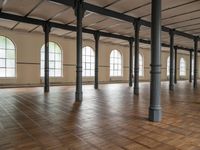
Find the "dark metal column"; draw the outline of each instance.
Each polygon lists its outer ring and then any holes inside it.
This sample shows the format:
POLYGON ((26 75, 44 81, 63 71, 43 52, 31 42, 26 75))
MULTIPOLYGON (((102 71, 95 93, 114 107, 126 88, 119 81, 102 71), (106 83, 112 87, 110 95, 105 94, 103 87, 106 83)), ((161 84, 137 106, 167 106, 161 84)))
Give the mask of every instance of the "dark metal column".
POLYGON ((99 44, 100 32, 98 31, 96 31, 94 35, 95 43, 95 81, 94 88, 97 89, 98 89, 98 64, 99 58, 98 60, 99 54, 98 56, 99 52, 99 44))
POLYGON ((198 71, 197 67, 198 59, 197 61, 198 57, 198 37, 194 37, 194 81, 193 86, 196 90, 197 86, 197 75, 198 71))
POLYGON ((49 35, 51 28, 49 23, 47 21, 43 26, 43 30, 45 34, 45 56, 44 61, 45 59, 44 74, 44 92, 49 92, 49 35))
POLYGON ((175 45, 174 49, 175 53, 175 59, 174 72, 174 83, 177 84, 177 47, 175 45))
POLYGON ((150 95, 150 99, 149 116, 149 120, 152 121, 160 121, 161 119, 161 109, 160 102, 161 76, 160 78, 161 70, 161 0, 152 0, 152 17, 151 36, 151 76, 150 95))
POLYGON ((75 13, 77 20, 77 27, 76 44, 77 51, 76 54, 77 52, 76 61, 77 61, 76 68, 76 91, 75 95, 76 101, 82 101, 82 20, 84 15, 83 4, 83 0, 76 0, 75 3, 75 8, 74 6, 75 13))
POLYGON ((174 69, 174 30, 170 30, 169 34, 170 36, 170 77, 169 84, 169 88, 172 92, 174 89, 174 73, 173 75, 174 69))
POLYGON ((139 94, 139 35, 140 25, 141 27, 140 19, 137 19, 134 24, 135 32, 135 55, 134 70, 134 94, 137 95, 139 94))
POLYGON ((190 50, 190 63, 189 76, 189 82, 192 82, 192 50, 190 50))
POLYGON ((129 45, 130 49, 129 54, 129 86, 132 87, 133 77, 133 38, 130 38, 129 41, 129 45))

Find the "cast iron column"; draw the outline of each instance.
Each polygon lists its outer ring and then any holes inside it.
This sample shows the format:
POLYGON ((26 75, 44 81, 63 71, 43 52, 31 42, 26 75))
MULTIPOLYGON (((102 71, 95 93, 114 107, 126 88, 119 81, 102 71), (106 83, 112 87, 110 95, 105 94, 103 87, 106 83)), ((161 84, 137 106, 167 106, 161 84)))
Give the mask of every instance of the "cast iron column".
POLYGON ((44 57, 45 62, 44 71, 44 92, 49 92, 49 35, 51 28, 49 22, 46 22, 43 26, 43 30, 45 34, 45 59, 44 57))
POLYGON ((169 88, 172 92, 174 89, 174 80, 173 82, 174 78, 174 74, 173 76, 174 68, 174 30, 170 30, 169 34, 170 36, 170 79, 169 84, 169 88))
POLYGON ((197 67, 198 59, 197 61, 198 57, 197 59, 198 55, 198 37, 194 37, 194 81, 193 86, 195 90, 197 87, 197 75, 198 71, 197 67))
POLYGON ((150 94, 150 99, 149 116, 149 120, 152 121, 161 121, 161 114, 160 97, 161 81, 160 77, 161 71, 161 0, 152 0, 152 15, 151 38, 151 75, 150 94))
POLYGON ((190 64, 189 77, 189 82, 192 82, 192 50, 190 50, 190 64))
POLYGON ((82 20, 84 16, 83 4, 83 0, 76 0, 75 2, 75 6, 74 8, 77 21, 77 30, 76 34, 77 32, 76 39, 76 47, 77 49, 76 54, 77 52, 76 61, 77 61, 76 68, 76 91, 75 95, 76 101, 82 101, 82 20))
POLYGON ((130 49, 129 54, 129 86, 132 87, 133 77, 133 38, 130 38, 129 41, 129 45, 130 49))
POLYGON ((175 45, 174 49, 175 53, 175 60, 174 73, 174 83, 177 84, 177 47, 175 45))
POLYGON ((140 19, 137 19, 134 24, 135 32, 135 58, 134 62, 135 60, 134 65, 134 94, 137 95, 139 94, 139 36, 140 24, 141 26, 140 21, 140 19))
POLYGON ((99 43, 100 33, 101 32, 97 31, 94 33, 95 45, 95 81, 94 88, 97 89, 98 89, 98 60, 99 54, 98 56, 99 52, 99 43))

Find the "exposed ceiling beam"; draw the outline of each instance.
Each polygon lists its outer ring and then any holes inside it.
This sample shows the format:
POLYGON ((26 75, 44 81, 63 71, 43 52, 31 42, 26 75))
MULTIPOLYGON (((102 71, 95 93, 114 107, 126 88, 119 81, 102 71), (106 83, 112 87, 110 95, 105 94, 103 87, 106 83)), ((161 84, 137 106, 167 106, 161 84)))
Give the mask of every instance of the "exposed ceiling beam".
MULTIPOLYGON (((46 23, 48 22, 46 21, 33 18, 25 17, 12 14, 0 12, 0 18, 10 20, 26 23, 42 26, 46 23)), ((76 26, 69 25, 52 22, 49 22, 51 26, 52 27, 61 29, 66 30, 68 30, 76 32, 77 29, 76 26)), ((106 37, 115 38, 128 41, 129 40, 133 37, 129 37, 121 35, 110 33, 100 31, 100 35, 106 37)), ((84 33, 93 34, 96 32, 95 30, 83 28, 83 31, 84 33)), ((177 46, 176 47, 181 50, 191 51, 192 49, 193 48, 189 48, 177 46)), ((140 38, 140 42, 146 44, 150 44, 151 42, 152 41, 141 39, 140 38)), ((169 45, 164 43, 162 43, 162 46, 165 47, 169 47, 169 45)))
MULTIPOLYGON (((89 11, 97 13, 103 15, 111 17, 117 19, 125 21, 132 23, 137 19, 137 18, 121 13, 111 10, 94 5, 84 2, 84 9, 88 10, 89 11)), ((51 1, 65 5, 67 5, 73 7, 74 5, 74 1, 70 0, 49 0, 51 1)), ((175 30, 174 34, 175 33, 177 35, 189 38, 190 39, 194 39, 194 36, 190 34, 175 30)), ((151 23, 147 21, 141 19, 141 24, 148 27, 151 27, 151 23)), ((167 32, 169 32, 171 29, 167 27, 163 26, 162 27, 162 31, 167 32)))

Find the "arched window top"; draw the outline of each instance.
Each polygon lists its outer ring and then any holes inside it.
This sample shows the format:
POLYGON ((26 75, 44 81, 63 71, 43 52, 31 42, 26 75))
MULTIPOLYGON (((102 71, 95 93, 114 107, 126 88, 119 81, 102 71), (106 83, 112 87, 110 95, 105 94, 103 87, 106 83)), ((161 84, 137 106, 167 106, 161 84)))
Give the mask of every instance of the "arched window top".
POLYGON ((0 77, 15 77, 16 75, 16 49, 14 43, 8 38, 4 36, 0 36, 0 77))
MULTIPOLYGON (((53 42, 49 42, 49 76, 52 77, 61 77, 62 75, 62 51, 60 47, 57 43, 53 42)), ((41 75, 43 78, 44 74, 44 68, 45 62, 44 64, 45 56, 45 45, 43 45, 41 49, 41 75)))
MULTIPOLYGON (((53 52, 58 53, 62 53, 61 47, 56 43, 54 42, 49 42, 49 52, 51 53, 55 53, 53 52)), ((44 52, 45 50, 45 45, 44 43, 41 49, 41 52, 44 52)))
POLYGON ((90 47, 88 46, 86 46, 82 48, 82 64, 83 70, 82 75, 85 77, 90 77, 94 76, 94 71, 95 65, 94 61, 95 62, 94 50, 90 47))
POLYGON ((110 76, 122 76, 122 57, 121 53, 117 50, 112 50, 110 56, 110 76))
POLYGON ((180 76, 185 76, 186 74, 186 62, 184 58, 181 58, 180 61, 180 76))

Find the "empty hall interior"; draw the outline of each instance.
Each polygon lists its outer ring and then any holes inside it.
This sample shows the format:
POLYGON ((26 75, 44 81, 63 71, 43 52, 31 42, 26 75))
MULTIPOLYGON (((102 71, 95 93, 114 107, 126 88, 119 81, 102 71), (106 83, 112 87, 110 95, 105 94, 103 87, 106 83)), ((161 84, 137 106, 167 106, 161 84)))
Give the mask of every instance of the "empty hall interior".
POLYGON ((194 0, 70 0, 0 0, 0 150, 108 150, 112 149, 117 150, 200 150, 200 93, 199 89, 200 67, 199 47, 200 23, 200 0, 194 0))

